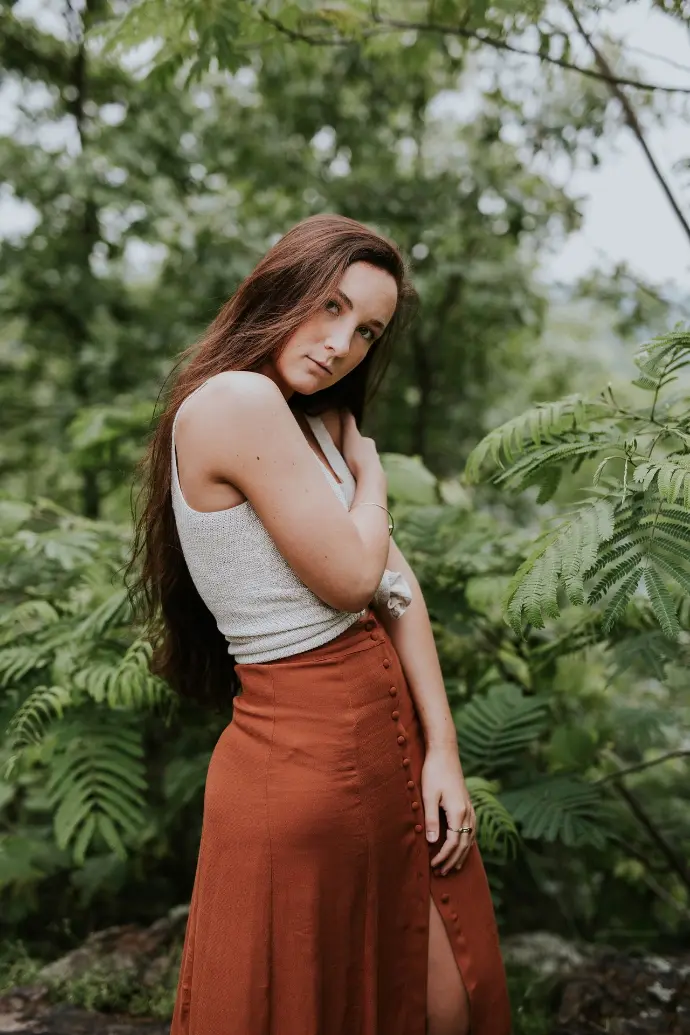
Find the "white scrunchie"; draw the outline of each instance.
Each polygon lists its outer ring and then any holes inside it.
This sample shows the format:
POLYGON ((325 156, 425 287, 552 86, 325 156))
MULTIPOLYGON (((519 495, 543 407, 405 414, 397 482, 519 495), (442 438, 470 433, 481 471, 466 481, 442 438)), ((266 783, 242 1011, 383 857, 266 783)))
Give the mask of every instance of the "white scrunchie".
POLYGON ((385 604, 392 617, 399 618, 403 615, 412 600, 412 593, 408 583, 401 573, 386 569, 383 574, 381 581, 373 599, 375 605, 380 607, 385 604))

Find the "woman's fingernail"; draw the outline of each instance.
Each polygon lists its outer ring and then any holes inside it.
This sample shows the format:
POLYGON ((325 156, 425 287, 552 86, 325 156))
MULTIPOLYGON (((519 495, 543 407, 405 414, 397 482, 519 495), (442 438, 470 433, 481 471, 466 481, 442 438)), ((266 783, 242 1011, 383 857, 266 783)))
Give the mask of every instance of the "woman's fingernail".
POLYGON ((434 842, 437 840, 437 834, 435 831, 429 830, 427 832, 427 837, 429 841, 434 842))

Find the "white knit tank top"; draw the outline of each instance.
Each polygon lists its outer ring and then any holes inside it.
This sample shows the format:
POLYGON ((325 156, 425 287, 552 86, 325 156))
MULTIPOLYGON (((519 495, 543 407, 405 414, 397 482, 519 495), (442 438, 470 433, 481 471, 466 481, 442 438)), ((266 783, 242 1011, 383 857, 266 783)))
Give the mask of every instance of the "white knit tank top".
MULTIPOLYGON (((196 511, 186 503, 179 483, 175 447, 175 427, 181 406, 174 420, 172 435, 172 504, 182 551, 194 585, 215 619, 219 630, 228 641, 228 650, 238 663, 264 662, 306 651, 321 645, 336 637, 362 617, 367 611, 351 612, 336 609, 324 602, 301 581, 284 558, 248 500, 225 510, 209 512, 196 511)), ((323 452, 343 484, 338 482, 315 454, 315 459, 342 504, 349 510, 356 488, 355 480, 320 417, 305 416, 323 452)), ((411 601, 409 585, 399 573, 385 570, 373 602, 387 606, 393 617, 400 617, 411 601)))

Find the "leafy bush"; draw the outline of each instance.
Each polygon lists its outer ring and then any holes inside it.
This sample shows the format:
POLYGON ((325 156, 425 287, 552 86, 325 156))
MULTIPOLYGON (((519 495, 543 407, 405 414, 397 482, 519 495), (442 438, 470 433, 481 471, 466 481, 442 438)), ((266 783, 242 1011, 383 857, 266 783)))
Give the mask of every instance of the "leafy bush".
MULTIPOLYGON (((480 502, 456 480, 437 481, 415 458, 385 455, 400 544, 420 580, 431 615, 468 784, 477 808, 479 837, 496 902, 508 927, 528 926, 536 908, 546 925, 614 938, 652 937, 682 928, 687 892, 682 854, 690 845, 690 830, 684 796, 682 637, 670 642, 658 625, 654 605, 643 595, 634 596, 611 634, 606 632, 598 609, 577 602, 567 609, 550 598, 551 623, 505 623, 501 603, 529 575, 535 529, 521 526, 494 498, 480 502), (530 905, 525 906, 525 886, 532 886, 530 905)), ((48 907, 88 926, 86 907, 95 903, 102 923, 108 918, 106 902, 127 892, 135 919, 161 913, 189 889, 198 843, 205 772, 212 747, 230 715, 212 718, 179 701, 148 672, 148 648, 134 629, 120 580, 129 529, 78 518, 43 500, 33 505, 4 504, 1 508, 5 606, 0 614, 0 667, 7 732, 0 748, 4 763, 0 820, 0 889, 9 919, 19 923, 48 907)), ((581 509, 606 504, 618 522, 613 474, 599 474, 598 497, 581 509)), ((531 432, 518 439, 513 429, 509 439, 514 462, 540 448, 531 432)), ((503 445, 497 455, 481 445, 479 468, 509 463, 503 445)), ((658 479, 644 488, 627 472, 624 506, 632 506, 631 493, 656 491, 658 479)), ((588 558, 599 533, 592 527, 578 549, 588 558)), ((559 425, 547 434, 556 438, 590 433, 559 425)), ((678 596, 677 620, 684 623, 684 601, 678 596)))

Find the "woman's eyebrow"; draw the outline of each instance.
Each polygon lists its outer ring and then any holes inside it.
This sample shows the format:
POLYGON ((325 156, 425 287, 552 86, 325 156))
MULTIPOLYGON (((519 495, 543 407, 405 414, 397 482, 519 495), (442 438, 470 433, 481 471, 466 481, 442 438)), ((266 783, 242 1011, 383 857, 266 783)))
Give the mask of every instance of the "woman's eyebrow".
MULTIPOLYGON (((336 289, 336 293, 351 311, 355 308, 351 300, 340 288, 336 289)), ((372 324, 383 331, 385 328, 385 324, 381 321, 375 318, 373 318, 365 322, 372 324)))

